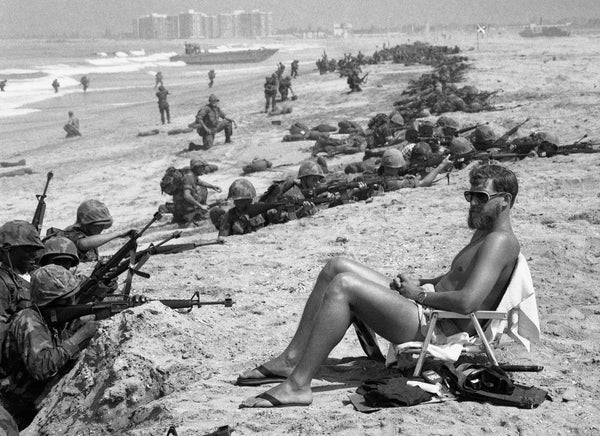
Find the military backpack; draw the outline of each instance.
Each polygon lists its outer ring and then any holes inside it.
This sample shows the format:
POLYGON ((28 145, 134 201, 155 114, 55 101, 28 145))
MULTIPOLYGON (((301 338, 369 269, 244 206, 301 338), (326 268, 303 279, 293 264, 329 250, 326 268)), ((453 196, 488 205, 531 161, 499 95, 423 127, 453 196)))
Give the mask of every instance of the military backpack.
POLYGON ((161 192, 169 195, 173 195, 183 186, 184 174, 183 170, 170 166, 165 172, 160 182, 161 192))

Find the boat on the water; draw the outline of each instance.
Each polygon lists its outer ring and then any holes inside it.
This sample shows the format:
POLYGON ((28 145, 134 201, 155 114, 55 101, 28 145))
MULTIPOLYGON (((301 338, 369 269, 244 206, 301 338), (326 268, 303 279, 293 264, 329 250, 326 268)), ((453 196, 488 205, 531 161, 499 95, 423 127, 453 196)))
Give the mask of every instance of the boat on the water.
POLYGON ((255 49, 250 49, 243 47, 235 48, 231 47, 212 49, 203 49, 197 44, 193 44, 185 43, 185 53, 183 54, 170 57, 170 61, 182 61, 187 64, 202 65, 221 64, 244 63, 254 63, 264 61, 278 51, 278 49, 270 49, 262 47, 255 49))
POLYGON ((570 35, 570 23, 565 24, 548 25, 536 24, 530 24, 523 29, 519 34, 520 36, 525 37, 562 37, 570 35))

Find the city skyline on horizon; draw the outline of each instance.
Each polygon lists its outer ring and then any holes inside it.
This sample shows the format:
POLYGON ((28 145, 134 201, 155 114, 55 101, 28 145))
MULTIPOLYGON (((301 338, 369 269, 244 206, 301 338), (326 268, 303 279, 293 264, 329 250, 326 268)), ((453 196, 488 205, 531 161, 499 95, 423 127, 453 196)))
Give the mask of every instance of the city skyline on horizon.
POLYGON ((61 35, 100 36, 108 33, 117 35, 131 33, 131 21, 137 17, 150 14, 176 15, 191 9, 209 15, 230 14, 237 10, 251 11, 256 9, 273 13, 273 30, 295 28, 330 29, 334 23, 351 23, 354 28, 367 29, 373 26, 380 28, 399 28, 408 24, 422 25, 427 23, 433 26, 444 24, 463 25, 477 23, 491 23, 501 25, 536 23, 541 18, 549 24, 563 20, 600 18, 600 2, 592 0, 573 0, 568 3, 562 0, 505 0, 499 3, 491 0, 447 0, 443 3, 433 0, 371 0, 368 13, 364 12, 364 2, 357 0, 304 0, 300 5, 291 0, 221 0, 218 5, 211 3, 199 4, 197 0, 106 0, 99 2, 92 0, 79 0, 75 3, 64 0, 0 0, 0 37, 24 37, 36 35, 61 35))

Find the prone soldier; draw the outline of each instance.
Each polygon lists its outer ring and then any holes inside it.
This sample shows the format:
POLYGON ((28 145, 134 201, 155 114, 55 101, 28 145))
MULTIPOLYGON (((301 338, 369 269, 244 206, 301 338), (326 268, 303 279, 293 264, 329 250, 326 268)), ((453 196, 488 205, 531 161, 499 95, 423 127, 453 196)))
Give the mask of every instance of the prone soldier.
POLYGON ((259 229, 265 226, 266 222, 264 215, 264 207, 253 203, 256 196, 256 192, 255 188, 251 182, 243 178, 238 178, 230 185, 228 193, 228 199, 234 201, 234 207, 228 210, 222 217, 220 221, 218 237, 234 235, 240 235, 250 233, 259 229))
POLYGON ((126 237, 130 234, 130 230, 122 232, 114 232, 102 234, 103 231, 111 227, 113 223, 113 219, 107 207, 103 202, 94 199, 90 199, 82 202, 79 206, 76 213, 76 222, 72 225, 63 230, 52 228, 48 229, 45 240, 54 236, 64 236, 73 241, 77 249, 77 253, 81 262, 94 262, 98 260, 98 247, 99 247, 115 239, 126 237))
POLYGON ((68 270, 56 265, 48 265, 35 270, 31 275, 31 298, 33 306, 19 311, 11 320, 2 352, 2 376, 0 380, 0 396, 4 405, 17 421, 21 429, 27 426, 35 416, 35 403, 44 391, 48 382, 69 367, 69 363, 95 334, 97 329, 96 321, 74 323, 74 327, 66 328, 59 332, 50 328, 40 313, 38 308, 61 300, 70 303, 78 288, 78 281, 68 270))
POLYGON ((8 319, 18 311, 30 305, 29 281, 24 278, 35 268, 36 255, 44 246, 35 227, 31 223, 20 220, 14 220, 6 223, 0 227, 0 344, 6 331, 8 319))

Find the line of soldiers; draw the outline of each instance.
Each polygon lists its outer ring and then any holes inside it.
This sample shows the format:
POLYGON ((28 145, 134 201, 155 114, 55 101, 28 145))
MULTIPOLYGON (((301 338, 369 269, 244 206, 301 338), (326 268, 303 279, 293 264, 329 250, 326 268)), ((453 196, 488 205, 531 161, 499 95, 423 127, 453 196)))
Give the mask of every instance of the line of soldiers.
POLYGON ((132 231, 104 233, 112 224, 113 220, 105 204, 97 200, 85 200, 77 209, 76 223, 63 230, 49 228, 46 237, 42 242, 35 226, 29 222, 20 220, 10 221, 0 227, 0 430, 4 430, 5 434, 14 434, 17 425, 21 430, 30 423, 37 411, 36 407, 54 382, 72 366, 74 360, 96 332, 97 324, 94 320, 81 319, 67 324, 58 329, 52 328, 39 310, 48 305, 82 303, 102 300, 116 290, 116 280, 111 283, 99 282, 85 298, 79 294, 79 285, 87 278, 71 272, 81 262, 94 262, 98 260, 97 248, 114 239, 127 236, 132 231))

